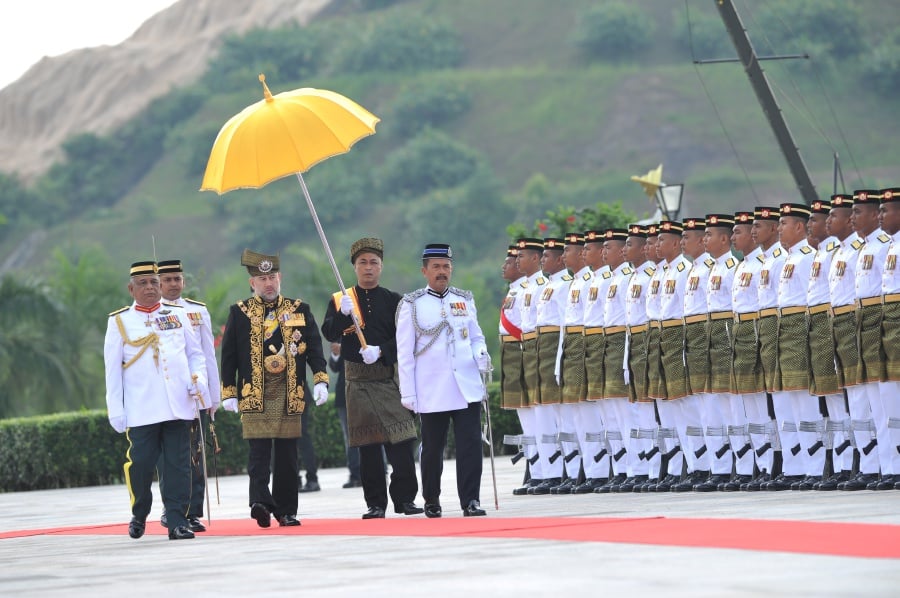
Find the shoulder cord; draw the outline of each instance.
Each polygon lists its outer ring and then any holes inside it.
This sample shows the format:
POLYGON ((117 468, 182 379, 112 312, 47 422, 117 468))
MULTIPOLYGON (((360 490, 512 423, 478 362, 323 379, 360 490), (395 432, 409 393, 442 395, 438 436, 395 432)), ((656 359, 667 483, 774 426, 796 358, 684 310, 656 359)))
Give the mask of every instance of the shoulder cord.
MULTIPOLYGON (((414 357, 417 357, 429 349, 437 340, 442 330, 446 328, 449 329, 449 323, 444 317, 440 323, 433 327, 427 329, 421 328, 418 322, 416 314, 416 301, 411 302, 411 317, 416 333, 416 339, 424 335, 432 337, 426 345, 421 349, 414 352, 414 357)), ((450 344, 454 339, 453 335, 448 335, 450 344)))
POLYGON ((145 336, 133 341, 128 337, 120 315, 116 315, 115 319, 121 336, 125 344, 134 347, 141 347, 137 354, 123 365, 123 370, 128 368, 142 356, 148 347, 152 347, 154 362, 158 371, 159 359, 159 337, 154 331, 145 336))

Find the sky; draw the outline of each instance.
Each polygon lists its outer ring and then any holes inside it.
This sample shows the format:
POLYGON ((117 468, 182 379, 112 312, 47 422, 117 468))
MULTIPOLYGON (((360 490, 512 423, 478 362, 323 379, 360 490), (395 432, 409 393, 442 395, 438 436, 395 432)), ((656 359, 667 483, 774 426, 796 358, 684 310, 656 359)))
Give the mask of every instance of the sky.
POLYGON ((44 56, 56 56, 72 50, 103 45, 116 45, 131 36, 149 17, 173 4, 178 0, 0 0, 0 84, 0 89, 15 81, 44 56))

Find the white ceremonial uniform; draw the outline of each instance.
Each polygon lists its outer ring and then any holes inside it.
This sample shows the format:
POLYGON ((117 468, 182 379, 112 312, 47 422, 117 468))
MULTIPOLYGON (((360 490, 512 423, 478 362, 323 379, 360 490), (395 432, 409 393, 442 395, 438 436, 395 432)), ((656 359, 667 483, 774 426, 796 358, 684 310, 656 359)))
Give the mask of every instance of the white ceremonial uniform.
MULTIPOLYGON (((501 312, 509 322, 509 327, 505 326, 502 317, 498 324, 500 338, 521 335, 522 316, 521 303, 528 284, 526 276, 522 276, 510 284, 501 308, 501 312), (517 328, 519 330, 512 330, 508 328, 517 328)), ((529 440, 521 442, 521 450, 526 458, 530 463, 537 450, 534 442, 533 417, 527 413, 531 407, 518 407, 516 411, 522 430, 522 436, 529 440)), ((528 471, 534 471, 532 466, 528 471)), ((521 338, 518 343, 521 347, 521 338)))
MULTIPOLYGON (((606 430, 617 430, 621 436, 621 443, 626 452, 623 458, 613 459, 612 466, 614 475, 626 474, 629 479, 634 476, 633 467, 636 460, 636 451, 631 450, 631 440, 630 431, 633 426, 632 417, 627 394, 627 387, 623 386, 624 392, 615 396, 608 396, 609 387, 607 381, 615 378, 617 384, 625 383, 625 368, 627 361, 627 346, 623 361, 609 368, 604 365, 604 391, 602 400, 598 402, 601 409, 601 416, 606 424, 606 430)), ((605 334, 612 330, 626 327, 626 300, 628 283, 634 271, 628 262, 622 262, 613 272, 605 293, 600 299, 604 306, 604 314, 603 318, 605 334)), ((620 449, 611 441, 614 456, 620 449)), ((624 331, 616 334, 627 334, 624 331)))
POLYGON ((443 296, 426 287, 405 295, 399 305, 396 318, 397 333, 398 369, 401 398, 415 397, 416 412, 428 413, 466 409, 469 403, 481 402, 484 397, 485 389, 474 357, 486 348, 485 339, 477 320, 477 312, 471 292, 449 287, 443 296))
MULTIPOLYGON (((766 393, 762 391, 740 394, 747 420, 753 451, 751 451, 758 470, 771 474, 774 456, 774 450, 765 450, 760 456, 757 452, 767 445, 774 446, 777 435, 776 424, 769 418, 766 393)), ((732 284, 732 307, 736 320, 742 318, 757 319, 759 310, 759 297, 757 288, 765 257, 760 247, 747 254, 736 268, 732 284)), ((757 338, 755 351, 758 359, 759 347, 757 338)))
MULTIPOLYGON (((892 238, 879 227, 867 236, 858 259, 855 281, 856 297, 863 309, 871 300, 881 304, 884 268, 892 238)), ((882 476, 892 476, 900 471, 894 471, 895 454, 897 455, 896 445, 888 441, 889 435, 887 412, 890 410, 884 402, 895 399, 882 396, 879 385, 879 372, 868 372, 867 379, 860 384, 867 396, 876 430, 876 437, 879 441, 876 447, 882 476), (882 443, 879 439, 886 439, 882 443)), ((858 321, 858 330, 867 327, 858 321)), ((861 361, 864 348, 860 345, 861 361)))
MULTIPOLYGON (((556 457, 552 464, 549 459, 559 450, 563 455, 574 447, 561 447, 558 438, 559 433, 575 435, 575 431, 570 409, 562 410, 559 403, 545 403, 546 398, 542 393, 541 403, 533 406, 535 418, 535 429, 541 462, 541 468, 547 479, 561 478, 564 465, 571 467, 572 463, 565 464, 563 459, 556 457), (565 411, 570 416, 565 423, 562 420, 565 411)), ((541 387, 554 385, 559 386, 560 376, 560 358, 564 332, 561 328, 564 324, 566 305, 568 298, 568 289, 573 277, 564 269, 548 276, 547 283, 536 300, 535 313, 535 326, 539 336, 543 327, 555 327, 560 329, 553 380, 545 380, 542 374, 540 381, 541 387)), ((542 363, 539 355, 539 369, 545 371, 546 364, 542 363)), ((578 468, 575 472, 573 478, 578 478, 578 468)))
MULTIPOLYGON (((591 280, 586 282, 581 292, 581 302, 583 306, 582 319, 584 329, 603 327, 605 292, 612 278, 612 273, 609 266, 605 265, 593 272, 591 280)), ((589 389, 586 403, 580 412, 584 420, 583 425, 586 434, 590 434, 592 438, 603 438, 606 433, 606 426, 602 415, 601 406, 596 403, 599 396, 592 397, 589 389)), ((593 442, 593 448, 586 454, 603 455, 599 460, 588 458, 583 461, 585 468, 585 475, 592 479, 607 479, 609 474, 611 457, 608 450, 604 448, 606 440, 593 442)), ((586 371, 586 379, 591 378, 592 374, 586 371)), ((585 338, 585 345, 589 339, 585 338)))
MULTIPOLYGON (((813 310, 830 309, 831 303, 828 275, 834 257, 840 246, 840 240, 834 236, 830 236, 819 243, 812 265, 807 295, 807 304, 811 314, 813 310)), ((849 420, 843 393, 830 393, 824 395, 828 416, 825 421, 826 433, 831 435, 833 468, 835 472, 852 470, 852 451, 841 449, 845 439, 849 435, 842 430, 842 423, 849 420)), ((815 355, 811 354, 810 359, 816 359, 815 355)))
MULTIPOLYGON (((650 454, 654 446, 654 439, 658 427, 653 404, 646 396, 637 395, 635 403, 628 403, 631 414, 631 439, 632 450, 629 454, 629 458, 634 458, 631 469, 635 475, 647 475, 655 479, 659 479, 660 451, 654 451, 652 457, 643 459, 639 456, 650 454)), ((630 278, 625 295, 625 312, 628 329, 624 366, 627 373, 627 377, 632 383, 639 384, 636 388, 645 388, 644 381, 636 381, 629 362, 629 355, 632 348, 632 335, 634 330, 645 329, 641 338, 646 338, 648 321, 646 299, 651 280, 656 271, 656 264, 651 261, 646 261, 635 268, 630 278)))
MULTIPOLYGON (((561 422, 566 422, 566 432, 571 426, 576 439, 576 444, 562 443, 564 452, 568 453, 576 447, 579 455, 565 465, 568 473, 573 479, 578 477, 579 468, 583 468, 586 479, 591 479, 590 471, 593 461, 591 457, 600 450, 595 443, 588 443, 585 438, 585 434, 590 431, 585 424, 592 418, 584 412, 597 408, 593 403, 583 400, 578 403, 565 403, 560 405, 561 415, 561 422)), ((564 319, 564 324, 567 330, 572 326, 579 327, 583 326, 585 292, 593 278, 593 272, 587 265, 573 275, 572 280, 568 288, 564 319)), ((560 357, 564 360, 568 357, 561 351, 560 357)), ((577 358, 583 360, 584 356, 582 352, 577 358)), ((566 334, 573 334, 567 331, 566 334)))
MULTIPOLYGON (((535 401, 533 397, 539 393, 539 389, 525 388, 528 394, 529 408, 518 411, 524 434, 526 438, 525 451, 530 464, 530 476, 532 480, 542 480, 550 477, 543 469, 542 461, 539 457, 540 449, 538 445, 539 433, 537 432, 533 407, 535 401)), ((520 326, 523 335, 536 332, 536 309, 538 299, 548 281, 541 270, 539 270, 526 278, 519 303, 520 326)), ((537 386, 537 373, 523 371, 523 378, 531 378, 534 382, 530 386, 537 386)))
MULTIPOLYGON (((900 381, 888 371, 886 379, 880 383, 881 395, 884 401, 885 415, 888 422, 887 443, 894 447, 900 446, 900 381)), ((900 231, 893 235, 885 260, 882 276, 882 291, 885 310, 900 300, 900 272, 897 267, 900 254, 900 231)), ((891 465, 895 482, 900 481, 900 449, 893 451, 891 465)), ((896 321, 887 319, 887 313, 882 325, 884 331, 889 326, 896 326, 896 321)), ((896 346, 888 357, 888 363, 896 360, 896 346)))
POLYGON ((174 420, 194 420, 195 403, 189 392, 192 383, 192 373, 197 375, 197 386, 205 396, 210 396, 206 378, 206 364, 200 342, 182 308, 173 304, 163 303, 151 313, 139 312, 135 302, 131 307, 112 313, 109 318, 104 343, 104 350, 107 410, 110 421, 124 416, 127 428, 174 420), (148 335, 156 335, 156 343, 148 335), (135 345, 145 339, 145 344, 135 345))
MULTIPOLYGON (((725 472, 711 469, 715 464, 715 457, 712 453, 721 448, 726 438, 720 434, 707 438, 709 430, 708 423, 721 420, 716 416, 707 422, 705 390, 705 383, 694 389, 692 382, 690 395, 680 402, 681 414, 684 428, 699 428, 705 435, 692 437, 696 470, 711 471, 714 475, 725 472), (708 449, 697 458, 696 454, 704 444, 708 449)), ((715 262, 706 251, 694 259, 688 273, 683 296, 683 314, 686 324, 686 332, 685 346, 688 347, 688 329, 696 329, 700 324, 690 324, 690 316, 703 317, 709 313, 707 296, 710 271, 715 262)), ((708 378, 709 370, 707 351, 705 347, 700 358, 695 355, 693 359, 706 362, 702 366, 698 364, 693 365, 701 368, 700 375, 708 378)), ((686 355, 689 378, 697 375, 692 369, 691 357, 686 355)))
MULTIPOLYGON (((856 311, 856 293, 855 282, 858 257, 866 242, 854 231, 842 241, 834 256, 829 273, 829 283, 832 311, 836 317, 843 310, 856 311)), ((872 415, 866 391, 859 385, 855 378, 843 380, 843 386, 847 396, 850 419, 846 426, 853 438, 855 447, 865 447, 871 439, 871 432, 853 429, 853 422, 871 422, 872 415)), ((874 450, 866 454, 859 452, 859 472, 863 474, 877 474, 879 470, 878 452, 874 450)), ((859 353, 858 341, 854 339, 857 357, 859 353)))
POLYGON ((172 302, 183 307, 188 318, 201 343, 206 365, 207 383, 209 394, 204 396, 204 404, 202 408, 213 408, 217 409, 221 401, 221 390, 220 377, 218 371, 211 317, 204 303, 192 299, 180 298, 172 302))
MULTIPOLYGON (((788 382, 777 384, 778 389, 772 392, 773 404, 781 442, 783 458, 783 475, 788 476, 804 475, 811 476, 821 476, 824 468, 824 452, 816 451, 816 457, 810 456, 808 450, 816 441, 816 431, 798 431, 802 422, 813 424, 822 419, 819 409, 818 399, 809 395, 808 389, 789 388, 780 391, 781 386, 789 386, 788 382), (799 446, 800 450, 794 455, 794 449, 799 446)), ((806 311, 809 280, 815 255, 807 240, 804 239, 784 251, 786 255, 777 284, 777 296, 780 318, 800 318, 806 311)), ((808 353, 808 341, 804 344, 803 351, 808 353)), ((795 367, 789 363, 784 368, 795 367)), ((779 358, 784 357, 783 353, 779 351, 779 358)), ((779 338, 783 333, 779 329, 779 338)))

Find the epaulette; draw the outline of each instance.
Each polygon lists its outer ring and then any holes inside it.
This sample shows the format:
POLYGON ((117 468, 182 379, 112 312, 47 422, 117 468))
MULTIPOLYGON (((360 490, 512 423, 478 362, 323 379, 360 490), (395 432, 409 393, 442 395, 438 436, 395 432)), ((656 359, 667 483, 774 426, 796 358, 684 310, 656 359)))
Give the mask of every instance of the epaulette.
POLYGON ((535 281, 536 284, 540 286, 541 285, 543 285, 547 283, 547 279, 546 279, 542 277, 538 277, 535 281))
POLYGON ((891 241, 891 237, 885 233, 881 233, 877 238, 880 242, 885 243, 887 243, 891 241))
POLYGON ((451 286, 447 288, 449 292, 454 294, 465 298, 470 300, 473 298, 473 294, 471 291, 460 289, 456 287, 451 286))
POLYGON ((682 261, 677 264, 676 269, 678 272, 682 272, 686 268, 685 264, 686 263, 682 261))
POLYGON ((860 250, 863 246, 865 242, 860 239, 858 239, 851 243, 851 247, 855 250, 860 250))
POLYGON ((402 298, 403 301, 412 302, 418 298, 426 294, 427 290, 426 288, 421 288, 416 290, 409 293, 404 294, 402 298))
POLYGON ((829 252, 833 251, 839 247, 839 243, 832 241, 826 247, 826 251, 829 252))
POLYGON ((523 288, 523 289, 528 287, 528 283, 527 279, 520 283, 520 287, 523 288))
POLYGON ((184 298, 185 302, 195 305, 206 307, 205 303, 204 303, 200 301, 188 298, 184 298))
POLYGON ((612 275, 612 273, 608 271, 604 271, 601 276, 605 280, 609 279, 612 275))
POLYGON ((180 305, 175 303, 171 303, 164 301, 160 301, 161 305, 169 307, 184 309, 182 308, 184 307, 180 305))
POLYGON ((807 245, 804 246, 800 248, 800 252, 806 255, 812 252, 812 248, 807 245))
POLYGON ((765 256, 761 253, 757 255, 756 258, 760 263, 764 263, 765 261, 765 256))
POLYGON ((773 252, 772 257, 780 257, 782 254, 783 253, 782 248, 779 247, 773 252))
POLYGON ((565 281, 571 281, 573 280, 573 276, 569 274, 566 274, 562 276, 561 279, 565 281))
POLYGON ((711 268, 716 264, 715 260, 711 258, 707 258, 704 262, 704 263, 707 267, 711 268))
POLYGON ((586 272, 582 277, 583 280, 587 281, 591 280, 592 277, 592 273, 590 272, 586 272))
POLYGON ((125 306, 108 314, 110 318, 111 317, 114 316, 128 310, 131 306, 125 306))
POLYGON ((656 268, 652 266, 648 266, 642 271, 646 274, 652 278, 656 271, 656 268))
POLYGON ((627 267, 626 267, 622 270, 622 274, 627 276, 633 273, 633 271, 631 268, 627 267))
POLYGON ((725 265, 727 269, 731 269, 735 267, 737 263, 736 259, 732 257, 726 260, 725 265))

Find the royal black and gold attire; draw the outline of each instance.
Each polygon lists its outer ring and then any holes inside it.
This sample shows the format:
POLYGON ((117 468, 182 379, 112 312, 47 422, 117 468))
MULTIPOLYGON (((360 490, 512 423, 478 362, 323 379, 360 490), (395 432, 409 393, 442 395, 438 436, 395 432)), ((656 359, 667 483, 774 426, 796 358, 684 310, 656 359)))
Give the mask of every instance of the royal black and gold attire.
POLYGON ((249 504, 260 503, 277 517, 297 515, 298 472, 298 440, 301 433, 301 415, 311 394, 306 383, 306 367, 311 370, 315 383, 328 382, 321 338, 310 306, 299 299, 290 299, 279 295, 273 302, 265 302, 258 295, 231 305, 223 337, 221 360, 222 402, 235 397, 238 401, 244 438, 248 440, 250 447, 248 470, 250 481, 249 504), (268 489, 271 461, 272 491, 268 489))

